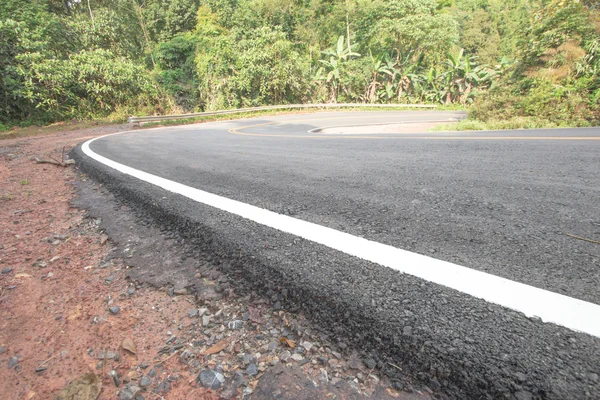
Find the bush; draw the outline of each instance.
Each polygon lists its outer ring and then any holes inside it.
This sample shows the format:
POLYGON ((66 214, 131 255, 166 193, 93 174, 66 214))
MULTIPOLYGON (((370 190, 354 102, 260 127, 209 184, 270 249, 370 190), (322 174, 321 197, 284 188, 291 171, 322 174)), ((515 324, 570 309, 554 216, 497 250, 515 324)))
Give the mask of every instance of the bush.
POLYGON ((77 52, 64 60, 47 58, 38 53, 25 53, 17 57, 21 64, 20 71, 23 81, 23 97, 35 107, 35 115, 49 121, 73 118, 85 118, 104 117, 123 107, 134 109, 146 108, 161 109, 159 91, 149 78, 143 68, 127 60, 116 57, 109 51, 103 50, 77 52))
POLYGON ((470 115, 473 119, 486 122, 502 120, 509 120, 517 118, 541 121, 546 121, 546 125, 561 126, 576 126, 580 127, 589 126, 598 122, 597 108, 591 103, 586 91, 581 88, 582 83, 574 80, 569 80, 564 83, 557 83, 541 78, 528 78, 512 84, 505 79, 497 83, 486 96, 478 98, 470 111, 470 115))

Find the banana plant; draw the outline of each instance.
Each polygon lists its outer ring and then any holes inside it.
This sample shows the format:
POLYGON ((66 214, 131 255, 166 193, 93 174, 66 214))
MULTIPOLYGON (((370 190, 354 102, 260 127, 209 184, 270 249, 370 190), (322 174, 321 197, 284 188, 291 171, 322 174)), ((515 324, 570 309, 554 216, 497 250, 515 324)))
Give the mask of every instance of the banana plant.
POLYGON ((337 98, 340 92, 340 88, 344 69, 343 67, 345 62, 349 61, 353 57, 360 57, 360 54, 352 51, 350 46, 346 47, 345 45, 344 36, 339 36, 335 49, 328 49, 322 52, 323 55, 329 57, 318 61, 323 65, 326 72, 324 75, 324 79, 329 88, 330 95, 329 101, 333 102, 337 102, 337 98))

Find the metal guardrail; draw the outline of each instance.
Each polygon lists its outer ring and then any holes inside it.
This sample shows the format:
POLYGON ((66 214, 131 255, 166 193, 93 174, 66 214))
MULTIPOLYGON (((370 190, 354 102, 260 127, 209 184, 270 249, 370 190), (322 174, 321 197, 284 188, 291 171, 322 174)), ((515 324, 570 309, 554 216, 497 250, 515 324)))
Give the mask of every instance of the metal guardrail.
POLYGON ((207 116, 212 116, 244 113, 249 112, 287 109, 330 108, 359 108, 363 107, 368 108, 417 108, 436 109, 437 105, 407 104, 379 104, 347 103, 334 103, 330 104, 306 104, 286 105, 268 106, 227 110, 195 113, 174 115, 156 116, 132 116, 128 118, 128 123, 135 123, 154 122, 170 120, 186 119, 207 116))

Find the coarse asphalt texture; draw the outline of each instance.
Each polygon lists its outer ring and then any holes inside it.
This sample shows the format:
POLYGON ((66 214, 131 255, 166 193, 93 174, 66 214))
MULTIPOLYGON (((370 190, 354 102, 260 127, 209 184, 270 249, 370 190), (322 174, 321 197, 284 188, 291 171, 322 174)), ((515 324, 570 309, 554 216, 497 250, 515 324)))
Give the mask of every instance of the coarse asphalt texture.
MULTIPOLYGON (((410 125, 461 119, 464 113, 444 111, 387 111, 383 112, 332 112, 266 117, 135 131, 99 139, 90 144, 93 151, 114 161, 198 189, 382 243, 600 305, 600 244, 569 237, 600 238, 600 128, 480 132, 411 132, 410 125), (381 127, 407 123, 397 134, 381 127), (354 126, 345 135, 343 126, 354 126)), ((91 159, 78 148, 74 152, 82 169, 178 232, 189 242, 216 256, 222 269, 255 288, 278 288, 285 302, 301 309, 338 336, 371 354, 389 376, 409 376, 428 386, 439 398, 574 399, 600 399, 600 339, 522 315, 523 314, 349 255, 187 199, 115 171, 91 159)))

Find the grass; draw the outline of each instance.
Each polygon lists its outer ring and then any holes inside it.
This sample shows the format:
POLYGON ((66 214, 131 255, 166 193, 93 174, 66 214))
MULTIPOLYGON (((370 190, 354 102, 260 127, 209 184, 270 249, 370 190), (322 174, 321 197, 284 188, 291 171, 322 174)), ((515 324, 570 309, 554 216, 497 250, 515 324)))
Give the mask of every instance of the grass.
POLYGON ((20 181, 20 184, 23 186, 28 185, 30 184, 30 180, 28 179, 24 179, 20 181))
POLYGON ((465 119, 455 123, 441 124, 429 129, 433 132, 446 131, 475 131, 498 130, 540 129, 560 127, 554 122, 532 118, 520 117, 506 120, 499 120, 481 121, 473 119, 465 119))

